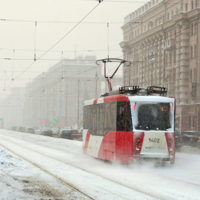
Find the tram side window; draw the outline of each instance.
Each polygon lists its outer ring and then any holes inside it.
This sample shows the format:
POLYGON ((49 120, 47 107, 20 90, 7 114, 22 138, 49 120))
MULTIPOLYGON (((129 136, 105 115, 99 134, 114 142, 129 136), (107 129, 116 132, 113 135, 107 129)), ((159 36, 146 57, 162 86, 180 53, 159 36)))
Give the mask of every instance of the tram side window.
POLYGON ((118 102, 117 105, 117 131, 125 131, 125 111, 126 107, 124 106, 126 106, 126 102, 118 102))
POLYGON ((96 135, 97 127, 97 107, 94 105, 92 108, 92 134, 95 135, 96 135))
POLYGON ((111 130, 116 130, 116 113, 117 115, 116 109, 116 105, 118 104, 114 103, 107 103, 105 106, 105 111, 104 126, 104 134, 111 130))
POLYGON ((104 129, 103 131, 104 123, 104 104, 99 104, 97 108, 98 109, 97 114, 97 135, 103 135, 103 133, 104 129))
POLYGON ((133 131, 132 120, 131 111, 130 106, 130 102, 127 102, 127 109, 126 124, 126 131, 133 131))
POLYGON ((83 127, 84 129, 88 129, 88 114, 89 106, 84 106, 84 114, 83 123, 83 127))

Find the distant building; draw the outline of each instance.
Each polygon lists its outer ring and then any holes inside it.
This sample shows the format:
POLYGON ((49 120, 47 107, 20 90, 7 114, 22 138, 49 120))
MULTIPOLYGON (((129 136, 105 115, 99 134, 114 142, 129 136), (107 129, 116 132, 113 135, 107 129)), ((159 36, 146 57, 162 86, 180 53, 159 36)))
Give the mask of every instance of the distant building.
POLYGON ((3 122, 4 128, 10 128, 13 126, 23 126, 23 110, 25 99, 25 92, 24 88, 16 87, 14 87, 10 89, 10 93, 6 98, 1 101, 0 112, 0 118, 3 118, 3 122))
POLYGON ((135 11, 125 17, 124 24, 122 28, 123 32, 123 40, 120 44, 125 58, 133 63, 130 67, 124 67, 124 73, 123 75, 124 85, 132 85, 147 86, 149 85, 164 86, 168 88, 168 95, 171 97, 176 97, 177 112, 176 121, 176 127, 183 131, 186 130, 196 130, 200 131, 200 58, 199 54, 200 48, 200 37, 199 33, 200 29, 200 23, 199 19, 200 9, 200 0, 151 0, 135 11))
POLYGON ((49 69, 48 72, 41 74, 32 81, 32 83, 27 84, 26 89, 26 105, 24 110, 25 120, 27 124, 31 124, 35 126, 46 126, 50 127, 54 126, 63 127, 67 127, 76 126, 81 127, 83 122, 83 104, 84 100, 91 99, 95 98, 100 96, 101 92, 101 73, 102 67, 96 64, 96 56, 85 56, 85 58, 80 56, 73 59, 64 59, 49 69))

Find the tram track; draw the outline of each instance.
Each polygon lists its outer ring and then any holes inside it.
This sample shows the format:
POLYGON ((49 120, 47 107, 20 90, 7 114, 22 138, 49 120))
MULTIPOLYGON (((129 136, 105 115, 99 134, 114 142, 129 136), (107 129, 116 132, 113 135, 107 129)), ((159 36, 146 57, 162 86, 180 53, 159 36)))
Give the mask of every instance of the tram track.
MULTIPOLYGON (((28 148, 24 146, 22 147, 25 148, 29 150, 42 155, 58 161, 73 167, 91 174, 93 174, 97 176, 107 180, 111 182, 127 188, 149 196, 154 199, 158 199, 162 200, 167 199, 173 199, 166 195, 162 195, 162 196, 159 194, 153 194, 147 191, 142 190, 134 187, 131 187, 125 184, 119 183, 119 182, 104 176, 94 172, 92 172, 88 170, 84 169, 66 161, 64 162, 61 160, 55 158, 55 157, 48 155, 47 155, 44 153, 42 153, 39 151, 34 150, 31 148, 30 147, 28 148)), ((66 182, 66 181, 61 178, 60 178, 48 171, 49 170, 44 169, 40 166, 35 163, 34 163, 20 155, 17 154, 10 149, 6 147, 7 146, 1 144, 1 142, 0 141, 0 145, 7 149, 18 156, 27 161, 31 163, 37 167, 61 181, 66 184, 70 187, 84 195, 88 197, 89 199, 93 199, 93 198, 83 192, 82 191, 71 184, 66 182)), ((10 142, 16 145, 19 145, 17 144, 19 143, 11 141, 7 140, 10 142)), ((57 151, 61 151, 64 152, 64 151, 58 148, 58 149, 54 147, 57 151)), ((50 148, 46 145, 45 146, 46 148, 50 148)), ((3 139, 1 135, 0 136, 3 139)))
POLYGON ((67 182, 63 179, 59 177, 58 177, 49 171, 43 168, 39 165, 29 160, 23 156, 20 155, 4 145, 0 143, 1 146, 9 151, 15 155, 16 155, 20 158, 32 164, 36 167, 43 171, 49 175, 55 178, 60 181, 68 187, 74 191, 75 191, 83 195, 89 199, 92 200, 94 200, 94 198, 93 198, 84 192, 82 191, 72 184, 67 182))

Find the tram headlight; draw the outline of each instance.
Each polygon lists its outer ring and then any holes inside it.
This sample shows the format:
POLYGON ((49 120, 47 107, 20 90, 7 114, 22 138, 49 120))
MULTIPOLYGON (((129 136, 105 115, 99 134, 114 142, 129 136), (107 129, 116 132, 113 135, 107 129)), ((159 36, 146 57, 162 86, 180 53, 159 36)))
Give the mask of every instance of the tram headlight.
POLYGON ((173 140, 169 139, 169 150, 172 151, 172 141, 173 140))
POLYGON ((140 139, 136 139, 136 150, 140 150, 140 139))

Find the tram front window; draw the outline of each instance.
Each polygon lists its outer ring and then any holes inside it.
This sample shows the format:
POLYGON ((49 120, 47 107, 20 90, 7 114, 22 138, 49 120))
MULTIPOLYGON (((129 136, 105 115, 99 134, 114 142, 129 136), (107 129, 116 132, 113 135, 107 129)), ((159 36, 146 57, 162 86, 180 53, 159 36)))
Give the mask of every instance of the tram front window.
POLYGON ((159 103, 151 104, 153 103, 136 102, 131 105, 132 111, 134 128, 137 130, 164 130, 162 131, 172 128, 172 116, 170 110, 170 103, 159 103))

